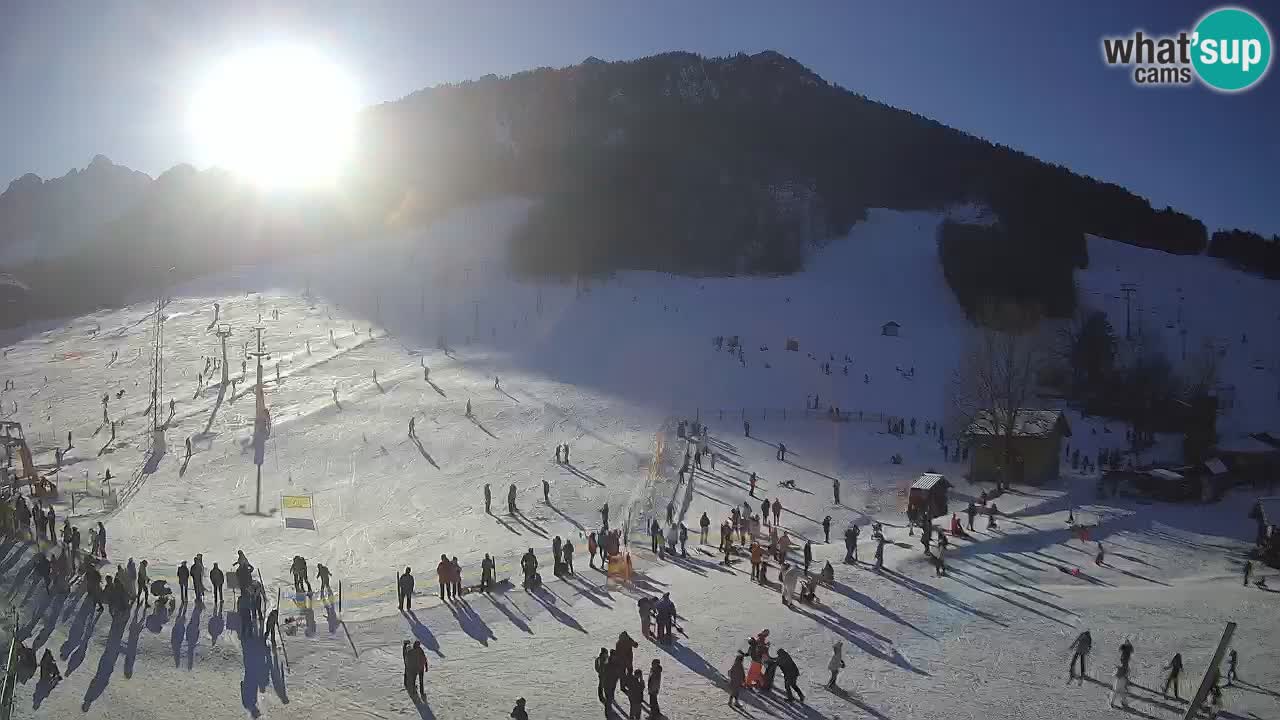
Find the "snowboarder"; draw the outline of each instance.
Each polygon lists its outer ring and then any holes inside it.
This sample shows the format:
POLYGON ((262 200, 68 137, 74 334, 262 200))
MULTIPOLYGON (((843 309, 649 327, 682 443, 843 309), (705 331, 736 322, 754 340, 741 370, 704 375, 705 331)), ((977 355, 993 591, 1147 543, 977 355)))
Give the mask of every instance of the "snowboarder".
POLYGON ((404 573, 399 576, 398 583, 398 605, 400 610, 404 610, 408 606, 411 610, 411 604, 414 588, 414 579, 410 567, 406 567, 404 573))
POLYGON ((491 491, 489 483, 484 483, 484 501, 486 514, 491 514, 491 491))
POLYGON ((512 483, 509 487, 507 500, 508 504, 508 510, 509 514, 513 515, 517 514, 516 497, 516 487, 512 483))
POLYGON ((1163 669, 1169 671, 1162 689, 1162 695, 1167 697, 1170 686, 1173 688, 1175 699, 1180 699, 1179 677, 1182 669, 1182 657, 1180 653, 1175 653, 1172 659, 1163 669))
POLYGON ((831 659, 828 664, 828 668, 831 674, 826 687, 830 689, 836 689, 839 671, 846 666, 842 658, 842 642, 838 641, 833 644, 833 654, 831 659))

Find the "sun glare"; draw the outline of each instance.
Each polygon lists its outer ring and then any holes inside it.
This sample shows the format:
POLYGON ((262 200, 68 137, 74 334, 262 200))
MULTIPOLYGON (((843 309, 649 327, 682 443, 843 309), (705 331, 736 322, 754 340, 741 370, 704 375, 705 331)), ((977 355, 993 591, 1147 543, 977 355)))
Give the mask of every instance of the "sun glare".
POLYGON ((353 149, 358 98, 353 80, 340 67, 312 50, 296 47, 274 47, 245 52, 228 58, 213 69, 193 98, 190 110, 190 124, 198 155, 214 165, 223 167, 263 186, 272 188, 314 186, 332 183, 341 172, 353 149))

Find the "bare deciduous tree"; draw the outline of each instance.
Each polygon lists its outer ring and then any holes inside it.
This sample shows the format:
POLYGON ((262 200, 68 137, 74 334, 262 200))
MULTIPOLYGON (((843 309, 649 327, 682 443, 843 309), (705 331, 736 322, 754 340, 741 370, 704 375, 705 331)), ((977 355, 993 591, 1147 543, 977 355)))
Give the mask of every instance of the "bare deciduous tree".
POLYGON ((1041 314, 1037 308, 1030 308, 1007 302, 1002 303, 988 302, 982 308, 978 317, 979 325, 970 349, 954 379, 952 397, 954 409, 966 419, 966 426, 979 416, 988 425, 1001 450, 1001 468, 997 480, 997 490, 1008 483, 1007 473, 1013 462, 1013 439, 1018 410, 1024 408, 1035 389, 1037 375, 1047 353, 1047 344, 1040 332, 1039 325, 1041 314))

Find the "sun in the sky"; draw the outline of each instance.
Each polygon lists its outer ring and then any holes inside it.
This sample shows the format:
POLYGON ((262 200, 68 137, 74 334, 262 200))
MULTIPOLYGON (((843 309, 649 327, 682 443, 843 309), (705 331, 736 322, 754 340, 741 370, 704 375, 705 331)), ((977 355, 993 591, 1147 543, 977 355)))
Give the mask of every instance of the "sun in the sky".
POLYGON ((317 52, 300 46, 278 46, 242 52, 215 64, 195 92, 190 105, 190 127, 198 155, 214 165, 226 168, 266 188, 322 186, 334 182, 348 160, 355 141, 355 117, 360 105, 355 83, 349 74, 317 52))

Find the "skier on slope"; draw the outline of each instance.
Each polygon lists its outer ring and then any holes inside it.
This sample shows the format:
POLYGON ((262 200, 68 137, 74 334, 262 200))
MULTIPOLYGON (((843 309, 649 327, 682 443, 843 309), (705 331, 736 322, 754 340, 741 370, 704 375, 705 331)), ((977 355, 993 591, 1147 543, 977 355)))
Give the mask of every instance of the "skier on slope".
POLYGON ((491 491, 489 483, 485 483, 483 488, 484 492, 484 501, 486 514, 491 514, 491 491))
POLYGON ((510 484, 508 492, 508 508, 509 514, 513 515, 517 514, 516 497, 516 485, 510 484))

